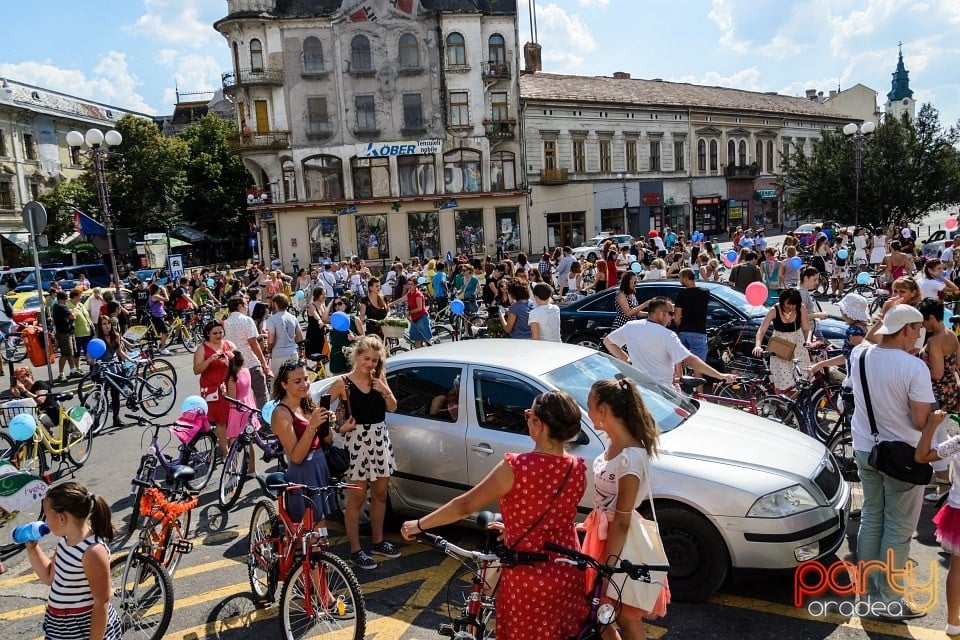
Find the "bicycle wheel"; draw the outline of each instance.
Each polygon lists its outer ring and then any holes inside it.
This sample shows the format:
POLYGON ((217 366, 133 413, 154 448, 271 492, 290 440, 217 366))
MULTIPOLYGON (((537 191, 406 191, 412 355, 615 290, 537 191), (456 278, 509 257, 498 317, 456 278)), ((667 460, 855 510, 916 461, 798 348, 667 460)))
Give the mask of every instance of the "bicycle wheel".
POLYGON ((4 356, 6 360, 16 363, 23 361, 27 356, 26 344, 22 337, 15 335, 10 335, 5 338, 4 343, 4 356))
POLYGON ((229 510, 234 506, 241 495, 246 476, 248 461, 248 451, 246 445, 239 445, 235 442, 224 463, 220 476, 218 498, 220 506, 224 509, 229 510))
POLYGON ((849 509, 850 517, 859 517, 863 503, 863 490, 859 475, 859 470, 855 461, 852 434, 848 426, 844 425, 831 439, 827 446, 831 453, 837 461, 841 474, 850 485, 850 498, 849 509))
MULTIPOLYGON (((761 386, 739 381, 734 383, 718 385, 714 392, 716 396, 733 400, 746 401, 756 398, 764 393, 761 386)), ((738 407, 739 408, 749 412, 749 407, 738 407)))
MULTIPOLYGON (((49 466, 47 458, 47 451, 44 445, 34 440, 28 440, 28 441, 16 443, 8 458, 13 465, 21 471, 35 476, 42 477, 48 470, 49 466)), ((43 428, 41 425, 37 428, 43 428)))
POLYGON ((193 353, 196 351, 202 341, 197 339, 196 334, 186 327, 182 327, 178 333, 178 338, 181 343, 188 352, 193 353))
POLYGON ((149 361, 145 361, 140 367, 140 375, 145 377, 153 373, 162 373, 168 375, 176 385, 178 381, 177 372, 171 362, 162 358, 153 358, 149 361))
POLYGON ((133 536, 139 527, 142 517, 140 511, 140 507, 145 489, 144 487, 138 486, 134 495, 132 511, 127 527, 128 535, 133 536))
POLYGON ((335 631, 338 637, 362 640, 365 632, 365 613, 364 600, 356 577, 344 560, 326 551, 312 553, 310 564, 310 575, 304 575, 303 563, 296 564, 291 570, 285 581, 279 608, 280 618, 284 636, 288 640, 316 637, 335 631), (309 606, 306 600, 307 580, 311 580, 309 606))
POLYGON ((793 415, 792 404, 788 399, 777 395, 767 395, 760 399, 757 404, 758 410, 758 415, 773 420, 786 424, 796 429, 796 421, 793 415))
POLYGON ((7 434, 4 432, 0 432, 0 460, 11 460, 14 452, 17 447, 17 443, 7 434))
POLYGON ((209 482, 214 470, 217 444, 216 438, 213 434, 208 432, 195 439, 189 450, 189 454, 182 463, 188 465, 194 469, 196 473, 195 477, 186 483, 190 490, 197 493, 203 490, 209 482))
POLYGON ((153 417, 162 417, 170 411, 176 402, 176 387, 174 382, 167 374, 158 372, 150 374, 143 379, 138 389, 138 403, 143 408, 144 412, 153 417))
POLYGON ((189 540, 189 530, 192 518, 192 510, 184 513, 179 517, 180 530, 178 531, 176 527, 170 526, 167 530, 165 537, 162 564, 168 575, 172 578, 174 574, 182 556, 178 543, 182 540, 189 540))
POLYGON ((432 328, 433 337, 429 344, 434 344, 451 342, 456 340, 455 334, 450 326, 446 325, 434 325, 432 328))
POLYGON ((248 576, 252 591, 261 601, 273 601, 278 581, 278 571, 277 536, 281 530, 281 523, 274 503, 268 499, 261 499, 254 506, 248 537, 248 576))
POLYGON ((815 413, 815 421, 818 439, 825 443, 829 438, 841 416, 839 402, 842 386, 838 384, 832 384, 815 391, 810 400, 815 413))
POLYGON ((83 466, 89 459, 91 454, 94 435, 92 427, 85 433, 82 433, 75 422, 71 419, 61 410, 61 419, 63 426, 63 433, 64 445, 68 459, 78 468, 83 466))
POLYGON ((86 409, 93 419, 93 423, 91 427, 90 432, 95 435, 99 435, 102 431, 106 424, 107 404, 107 398, 103 384, 97 384, 92 387, 83 395, 78 395, 81 405, 86 409))
POLYGON ((155 559, 137 552, 128 555, 118 554, 113 557, 110 564, 114 606, 120 618, 125 640, 158 640, 163 637, 169 625, 172 614, 174 599, 172 581, 160 564, 155 559))

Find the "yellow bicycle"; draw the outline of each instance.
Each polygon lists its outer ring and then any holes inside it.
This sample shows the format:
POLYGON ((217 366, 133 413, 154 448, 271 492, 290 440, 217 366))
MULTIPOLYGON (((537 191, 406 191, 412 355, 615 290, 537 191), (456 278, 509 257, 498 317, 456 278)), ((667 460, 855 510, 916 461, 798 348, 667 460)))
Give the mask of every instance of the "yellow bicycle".
POLYGON ((161 348, 166 348, 178 342, 190 353, 194 353, 203 341, 202 333, 197 327, 199 322, 190 322, 192 316, 186 319, 183 314, 175 316, 168 329, 168 344, 161 344, 161 337, 152 323, 145 325, 137 325, 130 327, 124 335, 124 338, 132 342, 146 342, 159 344, 161 348))
MULTIPOLYGON (((69 411, 60 406, 58 425, 53 425, 52 421, 44 420, 46 414, 39 414, 36 404, 32 399, 11 401, 0 407, 4 419, 8 422, 15 415, 22 413, 30 413, 37 420, 37 427, 32 438, 26 441, 14 443, 6 453, 5 458, 21 471, 39 477, 45 477, 52 461, 57 461, 62 465, 65 458, 78 468, 83 466, 88 460, 91 454, 93 441, 92 418, 83 406, 72 407, 69 411)), ((74 397, 74 392, 63 392, 55 396, 58 403, 69 401, 74 397)))

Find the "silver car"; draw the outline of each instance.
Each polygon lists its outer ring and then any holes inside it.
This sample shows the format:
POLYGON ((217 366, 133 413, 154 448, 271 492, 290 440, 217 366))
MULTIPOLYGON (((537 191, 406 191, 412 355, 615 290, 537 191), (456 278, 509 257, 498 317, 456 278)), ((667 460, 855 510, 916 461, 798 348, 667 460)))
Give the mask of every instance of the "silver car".
MULTIPOLYGON (((587 394, 594 381, 622 373, 638 382, 645 401, 662 432, 659 455, 653 462, 653 491, 661 533, 670 561, 671 590, 676 599, 703 599, 716 592, 733 569, 791 569, 801 562, 833 554, 844 538, 849 490, 833 458, 819 442, 787 427, 731 409, 696 403, 650 380, 645 374, 603 353, 575 345, 519 340, 486 339, 444 344, 392 356, 387 362, 387 379, 398 400, 398 410, 386 417, 399 469, 391 482, 390 505, 394 513, 416 517, 432 510, 479 483, 506 453, 532 450, 523 412, 542 391, 559 388, 575 396, 583 411, 582 431, 568 449, 590 462, 606 448, 606 436, 594 428, 586 414, 587 394)), ((586 515, 593 507, 592 477, 579 511, 586 515)), ((323 379, 310 388, 316 398, 331 382, 323 379)))

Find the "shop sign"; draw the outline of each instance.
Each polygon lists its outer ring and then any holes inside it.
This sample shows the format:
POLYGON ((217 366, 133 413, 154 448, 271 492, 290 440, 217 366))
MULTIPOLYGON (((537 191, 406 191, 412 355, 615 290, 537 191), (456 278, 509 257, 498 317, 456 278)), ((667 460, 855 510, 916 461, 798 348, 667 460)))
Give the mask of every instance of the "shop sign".
POLYGON ((716 205, 720 204, 720 197, 713 197, 709 198, 694 198, 694 204, 698 206, 709 205, 716 205))
POLYGON ((772 199, 777 199, 777 191, 774 189, 763 189, 761 190, 755 190, 755 200, 772 199))
POLYGON ((661 194, 658 192, 642 192, 642 202, 643 206, 656 206, 661 204, 661 194))
POLYGON ((440 153, 442 146, 442 139, 437 138, 414 141, 404 141, 381 143, 370 142, 366 144, 356 145, 356 156, 364 158, 387 157, 405 155, 426 155, 440 153))

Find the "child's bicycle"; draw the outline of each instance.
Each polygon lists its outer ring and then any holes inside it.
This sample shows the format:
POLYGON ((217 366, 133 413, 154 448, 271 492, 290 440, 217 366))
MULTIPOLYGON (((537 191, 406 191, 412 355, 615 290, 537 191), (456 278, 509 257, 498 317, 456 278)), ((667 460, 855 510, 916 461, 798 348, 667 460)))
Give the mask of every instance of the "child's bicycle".
POLYGON ((552 561, 573 565, 583 572, 590 568, 596 572, 587 600, 589 604, 589 613, 576 635, 570 640, 600 640, 604 628, 614 623, 619 615, 621 603, 618 601, 616 605, 601 602, 607 581, 613 576, 620 573, 626 573, 630 579, 651 583, 656 582, 650 575, 651 571, 669 571, 669 565, 649 564, 636 564, 624 559, 617 565, 605 565, 588 555, 548 542, 544 546, 544 550, 563 556, 556 558, 552 561))
POLYGON ((194 475, 194 470, 186 466, 177 466, 172 471, 173 486, 168 490, 163 490, 154 482, 136 480, 132 483, 144 492, 139 503, 140 515, 147 519, 141 528, 137 544, 125 554, 116 554, 111 561, 111 578, 114 585, 114 605, 121 619, 125 638, 141 638, 145 640, 159 640, 165 633, 172 615, 174 600, 172 578, 182 554, 192 552, 193 544, 187 540, 192 510, 198 504, 198 497, 190 495, 185 486, 194 475))
MULTIPOLYGON (((52 462, 57 461, 60 468, 68 461, 78 468, 82 467, 90 457, 94 435, 92 416, 81 406, 74 407, 67 411, 60 405, 58 424, 54 425, 38 412, 36 402, 31 399, 9 401, 0 407, 0 420, 5 427, 13 417, 22 413, 30 413, 38 424, 31 439, 11 444, 5 458, 21 471, 39 477, 46 477, 52 462)), ((74 398, 73 392, 63 392, 55 395, 58 404, 74 398)), ((5 433, 3 447, 7 447, 7 437, 5 433)))
POLYGON ((284 582, 279 609, 279 615, 283 638, 295 640, 311 635, 336 632, 336 637, 363 640, 366 617, 364 600, 358 580, 345 561, 328 550, 326 528, 315 531, 314 513, 309 501, 318 496, 331 501, 340 490, 353 487, 343 483, 322 487, 312 487, 287 482, 282 472, 257 477, 264 492, 276 500, 262 499, 255 504, 249 532, 248 572, 251 588, 256 597, 264 601, 272 601, 281 576, 284 582), (289 499, 308 501, 302 520, 295 522, 287 512, 286 506, 289 499))

